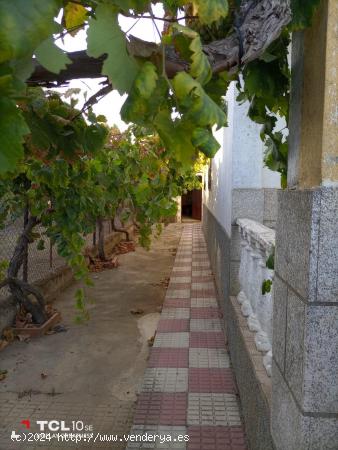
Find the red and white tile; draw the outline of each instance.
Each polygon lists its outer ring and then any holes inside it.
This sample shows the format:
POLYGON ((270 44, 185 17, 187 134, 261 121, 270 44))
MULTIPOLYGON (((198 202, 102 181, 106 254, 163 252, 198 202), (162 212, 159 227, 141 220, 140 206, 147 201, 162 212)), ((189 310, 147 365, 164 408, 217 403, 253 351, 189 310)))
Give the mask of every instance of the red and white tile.
POLYGON ((168 441, 162 442, 157 438, 156 442, 137 441, 128 443, 127 449, 144 448, 203 450, 246 450, 247 446, 236 385, 223 329, 222 313, 218 305, 216 290, 203 235, 200 224, 191 224, 184 227, 153 346, 151 350, 142 386, 140 390, 131 433, 144 437, 149 434, 170 436, 168 441), (181 436, 189 435, 189 440, 182 440, 181 436))

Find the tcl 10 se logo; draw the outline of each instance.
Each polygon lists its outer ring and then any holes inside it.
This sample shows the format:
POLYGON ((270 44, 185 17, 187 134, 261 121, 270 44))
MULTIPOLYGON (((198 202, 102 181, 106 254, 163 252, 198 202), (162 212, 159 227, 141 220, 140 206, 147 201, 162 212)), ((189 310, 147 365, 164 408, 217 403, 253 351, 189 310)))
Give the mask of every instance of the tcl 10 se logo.
MULTIPOLYGON (((62 420, 37 420, 36 423, 40 431, 44 432, 45 431, 57 432, 78 431, 92 431, 92 425, 86 425, 80 420, 76 421, 72 421, 70 424, 66 424, 66 422, 62 420)), ((28 429, 31 427, 30 420, 22 420, 21 423, 23 425, 28 429)))

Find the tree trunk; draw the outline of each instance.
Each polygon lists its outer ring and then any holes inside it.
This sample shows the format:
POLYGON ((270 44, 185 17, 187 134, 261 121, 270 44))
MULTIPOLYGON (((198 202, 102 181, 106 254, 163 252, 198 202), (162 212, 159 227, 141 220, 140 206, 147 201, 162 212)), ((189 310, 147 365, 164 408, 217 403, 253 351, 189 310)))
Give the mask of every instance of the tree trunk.
POLYGON ((20 269, 23 264, 28 245, 32 242, 30 234, 39 221, 36 217, 31 216, 25 220, 26 224, 22 234, 19 237, 12 257, 10 261, 5 282, 9 286, 11 293, 17 302, 24 307, 26 311, 32 314, 33 322, 40 324, 44 323, 47 319, 43 297, 38 290, 24 281, 18 280, 18 274, 20 269))
POLYGON ((106 261, 106 257, 105 253, 104 242, 105 238, 104 233, 104 223, 102 218, 98 218, 100 219, 97 219, 98 233, 98 255, 100 260, 105 261, 106 261))
POLYGON ((31 314, 33 319, 33 323, 39 324, 43 324, 47 320, 47 316, 45 310, 44 298, 40 292, 32 286, 24 282, 17 279, 13 279, 9 281, 9 285, 12 295, 15 297, 19 304, 21 304, 27 312, 31 314))
POLYGON ((118 232, 124 233, 126 237, 126 241, 130 242, 130 237, 129 233, 126 229, 116 226, 115 221, 115 216, 114 219, 112 219, 111 223, 113 231, 118 232))

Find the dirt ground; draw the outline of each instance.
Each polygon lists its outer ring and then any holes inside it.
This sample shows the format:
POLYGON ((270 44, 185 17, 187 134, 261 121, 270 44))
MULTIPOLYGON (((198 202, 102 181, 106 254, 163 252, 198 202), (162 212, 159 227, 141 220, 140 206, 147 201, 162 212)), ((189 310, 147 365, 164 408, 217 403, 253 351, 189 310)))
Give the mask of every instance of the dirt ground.
POLYGON ((0 369, 8 371, 6 379, 0 382, 0 450, 13 448, 63 448, 67 449, 96 448, 120 448, 116 445, 82 443, 77 445, 57 442, 13 443, 10 438, 12 429, 21 434, 24 430, 21 420, 30 420, 32 433, 37 431, 36 420, 46 420, 83 421, 97 432, 121 435, 129 431, 138 389, 142 379, 149 350, 148 339, 154 334, 165 293, 164 278, 169 277, 182 228, 181 224, 171 224, 164 229, 160 238, 154 241, 150 252, 137 246, 136 252, 119 256, 120 267, 91 275, 96 286, 87 290, 88 297, 94 301, 89 306, 91 318, 86 325, 75 325, 74 295, 78 283, 65 290, 55 303, 63 318, 62 323, 68 331, 33 339, 28 343, 18 341, 9 346, 0 353, 0 369), (138 309, 144 312, 136 316, 129 311, 138 309))

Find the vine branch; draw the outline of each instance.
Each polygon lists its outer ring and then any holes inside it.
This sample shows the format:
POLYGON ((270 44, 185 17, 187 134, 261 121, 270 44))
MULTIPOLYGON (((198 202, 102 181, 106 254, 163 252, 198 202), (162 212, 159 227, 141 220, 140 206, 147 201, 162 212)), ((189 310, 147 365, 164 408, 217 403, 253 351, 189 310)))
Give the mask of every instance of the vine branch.
MULTIPOLYGON (((203 50, 209 60, 213 73, 218 73, 222 71, 235 71, 240 67, 239 54, 243 53, 241 61, 244 65, 260 57, 273 41, 278 38, 282 30, 291 20, 291 14, 289 0, 250 0, 243 2, 239 15, 239 29, 224 39, 218 40, 203 46, 203 50), (240 48, 241 45, 238 38, 239 33, 242 38, 242 53, 240 48)), ((86 78, 102 78, 102 65, 106 55, 99 58, 93 58, 88 56, 85 51, 80 51, 67 54, 72 62, 66 69, 57 74, 52 73, 40 65, 34 60, 35 69, 27 84, 50 87, 62 85, 73 79, 86 78)), ((151 60, 156 64, 161 56, 161 46, 154 43, 148 42, 131 36, 128 45, 128 52, 134 56, 151 60)), ((169 51, 166 56, 166 73, 169 79, 179 72, 187 70, 189 66, 188 62, 181 59, 175 51, 169 51)))

